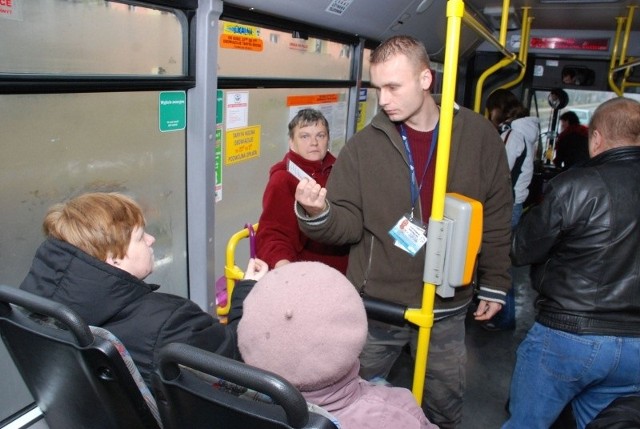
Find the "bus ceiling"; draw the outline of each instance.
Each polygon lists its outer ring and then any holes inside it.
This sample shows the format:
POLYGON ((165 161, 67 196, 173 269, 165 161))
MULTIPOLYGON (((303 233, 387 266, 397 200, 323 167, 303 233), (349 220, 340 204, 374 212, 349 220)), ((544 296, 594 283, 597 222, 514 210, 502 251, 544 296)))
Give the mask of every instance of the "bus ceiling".
MULTIPOLYGON (((377 1, 374 6, 372 0, 307 0, 303 2, 293 2, 289 0, 228 0, 223 3, 254 10, 261 13, 288 18, 315 26, 329 28, 373 40, 382 40, 397 34, 408 34, 423 40, 431 57, 438 61, 442 61, 444 54, 447 0, 409 0, 377 1)), ((512 0, 508 2, 510 10, 509 30, 517 32, 520 28, 523 7, 530 7, 530 16, 534 18, 532 37, 540 31, 546 34, 558 34, 557 30, 562 30, 562 34, 578 35, 575 31, 604 32, 612 37, 616 28, 616 18, 627 16, 629 7, 638 2, 626 0, 601 0, 597 1, 579 0, 512 0)), ((480 22, 497 32, 500 28, 504 0, 469 0, 464 2, 465 9, 480 22)), ((462 57, 471 53, 483 39, 467 27, 461 34, 460 51, 462 57)))

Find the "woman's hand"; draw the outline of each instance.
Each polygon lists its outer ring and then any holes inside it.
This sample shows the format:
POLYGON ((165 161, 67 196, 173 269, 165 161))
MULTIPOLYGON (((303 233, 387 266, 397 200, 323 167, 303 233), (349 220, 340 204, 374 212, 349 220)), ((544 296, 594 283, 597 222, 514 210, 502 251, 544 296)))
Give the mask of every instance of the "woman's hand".
POLYGON ((248 264, 247 268, 244 274, 244 279, 246 279, 258 281, 269 271, 268 264, 260 259, 256 258, 250 258, 248 264))

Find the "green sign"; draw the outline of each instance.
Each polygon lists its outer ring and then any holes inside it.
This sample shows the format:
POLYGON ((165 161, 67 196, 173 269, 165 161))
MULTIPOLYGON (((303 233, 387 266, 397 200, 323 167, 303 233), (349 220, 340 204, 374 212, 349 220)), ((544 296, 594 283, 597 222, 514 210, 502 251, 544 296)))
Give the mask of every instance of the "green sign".
POLYGON ((222 124, 223 120, 223 105, 224 107, 223 100, 224 95, 223 91, 218 89, 217 91, 216 98, 216 124, 222 124))
POLYGON ((162 132, 166 132, 184 130, 186 126, 186 91, 169 91, 167 92, 161 92, 159 96, 159 130, 162 132))

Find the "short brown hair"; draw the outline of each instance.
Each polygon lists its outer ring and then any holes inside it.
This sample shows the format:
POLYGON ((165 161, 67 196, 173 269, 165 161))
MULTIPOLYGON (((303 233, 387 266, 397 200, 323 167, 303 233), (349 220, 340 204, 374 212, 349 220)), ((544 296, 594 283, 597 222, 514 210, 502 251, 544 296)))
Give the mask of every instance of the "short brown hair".
POLYGON ((43 230, 46 236, 55 238, 72 244, 95 258, 105 261, 110 256, 116 258, 122 258, 126 255, 131 238, 132 231, 137 227, 145 227, 145 221, 141 208, 132 198, 119 193, 87 193, 51 207, 46 214, 43 224, 43 230))
POLYGON ((319 123, 325 127, 328 135, 330 134, 329 129, 329 125, 328 121, 324 115, 318 110, 308 108, 306 109, 302 109, 299 111, 297 113, 288 124, 288 134, 291 139, 295 138, 294 137, 294 131, 296 127, 304 127, 312 125, 316 125, 319 123))
POLYGON ((405 55, 414 65, 419 72, 426 68, 430 70, 430 60, 424 44, 417 39, 410 36, 402 35, 398 35, 390 38, 380 44, 370 55, 370 64, 377 64, 382 63, 399 54, 405 55))
POLYGON ((606 144, 609 148, 624 146, 640 146, 640 103, 633 99, 622 97, 617 97, 604 102, 597 107, 592 116, 589 125, 589 136, 598 130, 605 140, 606 144))

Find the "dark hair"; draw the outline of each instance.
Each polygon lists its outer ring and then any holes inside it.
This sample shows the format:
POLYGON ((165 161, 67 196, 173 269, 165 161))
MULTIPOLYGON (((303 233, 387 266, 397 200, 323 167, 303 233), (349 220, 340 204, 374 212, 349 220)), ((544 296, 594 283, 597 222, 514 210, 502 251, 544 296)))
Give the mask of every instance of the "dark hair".
POLYGON ((526 116, 526 110, 518 98, 509 90, 500 88, 490 94, 486 101, 486 108, 489 112, 497 108, 499 112, 498 117, 498 123, 502 123, 506 121, 526 116))
POLYGON ((328 136, 329 134, 329 125, 328 121, 324 115, 320 111, 313 109, 301 109, 292 119, 289 123, 288 126, 289 137, 293 139, 294 133, 295 128, 299 126, 302 127, 319 124, 323 125, 326 129, 328 136))
POLYGON ((567 111, 562 114, 559 119, 562 120, 566 121, 570 125, 580 125, 581 123, 576 113, 572 111, 567 111))

